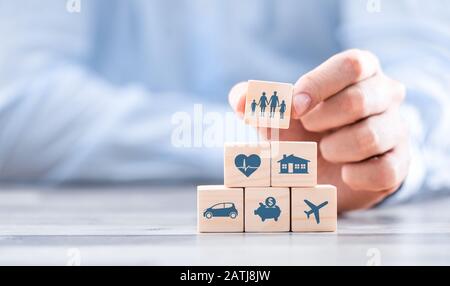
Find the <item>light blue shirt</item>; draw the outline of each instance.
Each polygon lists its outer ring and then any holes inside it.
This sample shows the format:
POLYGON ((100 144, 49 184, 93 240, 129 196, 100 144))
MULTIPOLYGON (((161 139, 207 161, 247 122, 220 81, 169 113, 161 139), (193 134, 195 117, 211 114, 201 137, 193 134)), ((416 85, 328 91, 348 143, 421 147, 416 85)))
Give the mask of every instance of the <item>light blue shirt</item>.
MULTIPOLYGON (((222 175, 222 146, 216 143, 212 148, 197 140, 200 125, 208 129, 208 117, 227 112, 227 95, 231 86, 237 82, 252 79, 291 82, 335 53, 348 48, 370 49, 379 57, 386 73, 408 85, 408 95, 404 113, 412 127, 413 160, 408 178, 397 198, 405 199, 421 190, 431 192, 450 188, 450 32, 450 3, 446 1, 368 1, 228 0, 80 0, 80 13, 68 13, 65 0, 0 1, 0 181, 57 183, 79 181, 109 181, 115 182, 149 180, 156 181, 190 180, 211 178, 220 183, 222 175), (174 134, 182 111, 189 113, 192 148, 174 145, 174 134), (204 112, 202 117, 193 114, 195 108, 204 112), (194 107, 195 102, 203 105, 194 107)), ((230 131, 225 138, 219 138, 217 142, 229 140, 230 131)))

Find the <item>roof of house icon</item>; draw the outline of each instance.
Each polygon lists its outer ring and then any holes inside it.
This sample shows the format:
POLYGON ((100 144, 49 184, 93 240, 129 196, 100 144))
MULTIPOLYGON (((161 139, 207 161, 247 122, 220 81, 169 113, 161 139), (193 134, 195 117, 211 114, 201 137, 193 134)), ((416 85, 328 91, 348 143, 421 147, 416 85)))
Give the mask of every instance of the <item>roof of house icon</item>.
POLYGON ((288 156, 285 154, 283 154, 283 158, 281 160, 277 161, 278 163, 287 164, 291 163, 298 164, 302 164, 310 162, 310 160, 305 159, 298 157, 297 157, 292 154, 288 156))

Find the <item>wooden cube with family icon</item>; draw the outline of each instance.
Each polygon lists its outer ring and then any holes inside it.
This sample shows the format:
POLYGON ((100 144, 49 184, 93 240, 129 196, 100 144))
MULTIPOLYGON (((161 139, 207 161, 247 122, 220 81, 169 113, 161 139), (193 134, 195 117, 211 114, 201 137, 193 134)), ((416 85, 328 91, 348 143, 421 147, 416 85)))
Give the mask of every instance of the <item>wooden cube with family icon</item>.
POLYGON ((284 129, 289 128, 291 113, 293 90, 293 85, 289 83, 274 82, 254 80, 248 80, 248 88, 246 96, 244 120, 246 124, 256 127, 266 127, 284 129))

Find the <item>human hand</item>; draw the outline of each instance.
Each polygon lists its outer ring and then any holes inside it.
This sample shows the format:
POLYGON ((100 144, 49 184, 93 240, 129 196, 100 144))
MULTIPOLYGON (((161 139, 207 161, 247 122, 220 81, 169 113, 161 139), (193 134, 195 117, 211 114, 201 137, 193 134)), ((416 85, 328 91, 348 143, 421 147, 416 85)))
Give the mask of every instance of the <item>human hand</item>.
MULTIPOLYGON (((403 85, 383 74, 376 56, 369 52, 358 50, 349 50, 335 55, 313 70, 304 75, 295 83, 290 129, 279 129, 279 140, 290 141, 318 141, 318 182, 335 184, 338 189, 338 212, 371 207, 381 201, 387 196, 397 190, 407 175, 410 158, 408 142, 408 131, 400 116, 399 107, 405 96, 405 89, 403 85)), ((247 90, 247 82, 236 84, 231 90, 229 96, 230 105, 241 118, 245 108, 245 97, 247 90)), ((261 129, 261 134, 270 134, 267 130, 261 129)))

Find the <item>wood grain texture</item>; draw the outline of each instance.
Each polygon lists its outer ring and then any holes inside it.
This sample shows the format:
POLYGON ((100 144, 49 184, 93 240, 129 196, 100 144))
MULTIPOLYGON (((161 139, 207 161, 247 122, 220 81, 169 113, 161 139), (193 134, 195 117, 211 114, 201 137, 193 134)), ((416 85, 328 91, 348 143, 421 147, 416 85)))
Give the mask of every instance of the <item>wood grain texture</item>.
POLYGON ((270 142, 260 142, 258 143, 226 143, 224 146, 224 185, 230 187, 266 186, 270 186, 270 178, 271 162, 270 157, 271 155, 270 142), (236 156, 241 155, 248 156, 257 155, 260 159, 260 166, 252 173, 248 176, 245 175, 242 170, 237 167, 235 163, 236 156))
POLYGON ((245 188, 244 194, 245 198, 245 232, 288 232, 290 229, 290 192, 289 188, 258 187, 252 187, 248 188, 245 188), (276 222, 273 218, 266 219, 262 222, 262 218, 254 212, 260 208, 260 204, 265 204, 266 198, 273 197, 276 201, 276 205, 280 208, 281 212, 276 222))
POLYGON ((293 85, 289 83, 274 82, 253 80, 248 80, 248 89, 246 97, 244 120, 246 124, 256 127, 267 127, 283 129, 289 128, 292 104, 293 89, 293 85), (268 104, 263 113, 260 105, 255 107, 254 113, 252 109, 252 102, 259 103, 264 92, 268 102, 275 91, 279 99, 279 103, 272 118, 270 115, 270 104, 268 104), (281 117, 280 110, 280 105, 284 99, 285 111, 282 119, 281 117))
MULTIPOLYGON (((205 186, 197 186, 197 226, 198 232, 244 232, 244 195, 243 188, 230 188, 220 185, 209 185, 205 186), (210 218, 206 215, 207 209, 221 203, 226 204, 234 204, 237 211, 237 216, 233 218, 229 216, 218 216, 214 215, 210 218)), ((221 208, 220 204, 217 208, 221 208)), ((211 211, 212 214, 215 211, 211 211)))
POLYGON ((271 185, 275 187, 306 187, 315 186, 317 183, 317 146, 316 142, 297 142, 273 141, 271 144, 271 152, 272 156, 271 163, 271 185), (305 163, 309 173, 294 173, 294 163, 288 163, 288 173, 281 173, 281 164, 280 160, 283 160, 284 156, 292 156, 307 160, 310 162, 305 163))
POLYGON ((384 205, 374 209, 352 212, 340 217, 338 222, 339 226, 337 232, 299 233, 198 233, 196 227, 197 213, 196 200, 198 180, 178 185, 157 185, 153 183, 144 185, 47 187, 39 186, 0 186, 0 265, 66 265, 70 259, 70 249, 78 248, 81 258, 81 265, 296 265, 373 265, 378 262, 382 265, 450 265, 450 197, 442 194, 435 197, 417 197, 414 201, 398 205, 384 205))
POLYGON ((291 188, 291 228, 293 232, 337 231, 337 191, 335 186, 329 185, 318 185, 314 187, 296 188, 291 188), (314 214, 310 214, 309 219, 305 212, 310 212, 311 208, 305 203, 305 199, 317 206, 327 201, 326 205, 319 209, 320 224, 317 223, 314 214))

